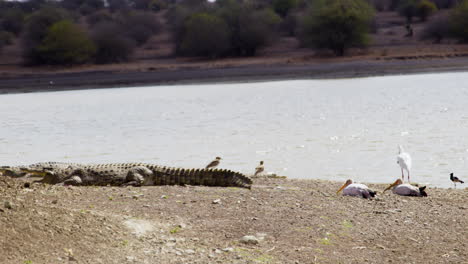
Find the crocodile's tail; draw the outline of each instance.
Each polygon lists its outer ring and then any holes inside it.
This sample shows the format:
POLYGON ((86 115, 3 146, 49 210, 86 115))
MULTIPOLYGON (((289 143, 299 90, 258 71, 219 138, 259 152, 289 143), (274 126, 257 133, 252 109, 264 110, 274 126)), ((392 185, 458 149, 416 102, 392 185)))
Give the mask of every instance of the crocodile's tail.
POLYGON ((252 180, 248 177, 241 173, 229 170, 223 169, 225 170, 219 169, 203 169, 202 172, 203 176, 203 181, 202 185, 211 186, 234 187, 239 187, 251 189, 252 184, 252 180))
POLYGON ((251 188, 252 180, 248 177, 240 173, 229 170, 213 169, 189 169, 165 167, 152 167, 150 168, 154 173, 151 181, 146 183, 145 185, 202 185, 207 186, 234 187, 251 188))

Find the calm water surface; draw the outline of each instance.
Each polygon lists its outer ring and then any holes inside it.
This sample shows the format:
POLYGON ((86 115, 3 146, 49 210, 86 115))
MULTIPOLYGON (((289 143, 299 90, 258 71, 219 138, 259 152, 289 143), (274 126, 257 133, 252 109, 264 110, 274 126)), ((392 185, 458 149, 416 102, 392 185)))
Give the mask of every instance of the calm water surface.
POLYGON ((331 80, 302 80, 256 83, 161 86, 0 95, 0 163, 11 165, 47 161, 88 162, 92 163, 137 161, 184 167, 203 167, 216 156, 223 156, 222 167, 251 174, 260 159, 265 161, 266 171, 294 178, 315 178, 337 180, 351 179, 368 182, 390 182, 401 175, 396 158, 399 143, 413 156, 412 180, 441 187, 452 186, 447 176, 451 171, 468 180, 468 73, 435 74, 331 80))

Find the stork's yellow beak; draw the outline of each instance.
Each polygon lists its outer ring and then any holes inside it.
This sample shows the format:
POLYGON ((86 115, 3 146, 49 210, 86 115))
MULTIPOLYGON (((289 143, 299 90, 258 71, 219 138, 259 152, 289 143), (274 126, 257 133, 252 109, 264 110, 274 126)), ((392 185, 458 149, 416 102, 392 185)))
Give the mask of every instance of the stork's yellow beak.
POLYGON ((335 193, 338 194, 347 186, 347 183, 346 183, 335 193))
POLYGON ((401 182, 401 180, 396 180, 396 181, 387 187, 383 192, 384 192, 396 186, 397 184, 398 186, 401 182))

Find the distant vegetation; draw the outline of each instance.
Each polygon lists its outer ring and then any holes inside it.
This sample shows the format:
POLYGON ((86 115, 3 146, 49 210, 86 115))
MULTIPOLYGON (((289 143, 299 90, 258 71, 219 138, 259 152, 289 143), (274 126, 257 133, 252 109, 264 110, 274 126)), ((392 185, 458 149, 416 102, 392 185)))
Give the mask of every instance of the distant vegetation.
POLYGON ((255 56, 260 48, 266 47, 283 36, 298 37, 302 46, 317 50, 328 50, 336 56, 345 56, 350 48, 365 48, 371 42, 370 33, 375 32, 374 15, 379 12, 396 12, 405 18, 408 26, 412 23, 429 20, 421 38, 439 43, 445 39, 455 39, 461 42, 468 42, 468 0, 306 0, 219 0, 212 2, 201 0, 67 0, 58 1, 34 0, 22 2, 0 0, 0 54, 6 45, 21 45, 24 63, 30 65, 71 65, 87 63, 117 63, 131 60, 135 49, 147 43, 150 38, 159 34, 163 31, 171 31, 175 56, 191 56, 213 58, 245 56, 255 56), (438 10, 452 8, 448 16, 430 19, 438 10))

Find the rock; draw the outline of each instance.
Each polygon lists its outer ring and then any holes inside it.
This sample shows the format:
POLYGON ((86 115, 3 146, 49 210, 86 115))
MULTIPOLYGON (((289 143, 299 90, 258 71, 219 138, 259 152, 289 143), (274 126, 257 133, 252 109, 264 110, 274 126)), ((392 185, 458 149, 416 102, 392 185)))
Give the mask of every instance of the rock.
POLYGON ((260 241, 264 240, 267 234, 265 233, 257 233, 256 236, 258 239, 260 241))
POLYGON ((221 250, 217 249, 216 250, 215 248, 214 253, 219 254, 223 253, 222 252, 221 250))
POLYGON ((234 248, 230 247, 222 249, 222 251, 227 252, 233 252, 234 250, 234 248))
POLYGON ((9 201, 5 201, 4 203, 4 207, 7 209, 11 209, 9 210, 13 209, 14 205, 14 204, 9 201))
POLYGON ((259 239, 257 237, 249 235, 245 235, 247 236, 242 237, 240 241, 241 242, 245 244, 251 244, 255 245, 259 243, 259 239))
POLYGON ((195 254, 195 251, 191 249, 187 249, 186 251, 185 249, 185 253, 188 254, 195 254))
POLYGON ((126 256, 127 263, 128 262, 133 262, 137 259, 133 256, 126 256))
POLYGON ((169 247, 175 247, 176 245, 176 243, 174 242, 170 242, 166 243, 166 246, 169 247))
POLYGON ((221 204, 221 200, 219 199, 214 200, 212 203, 215 204, 221 204))

